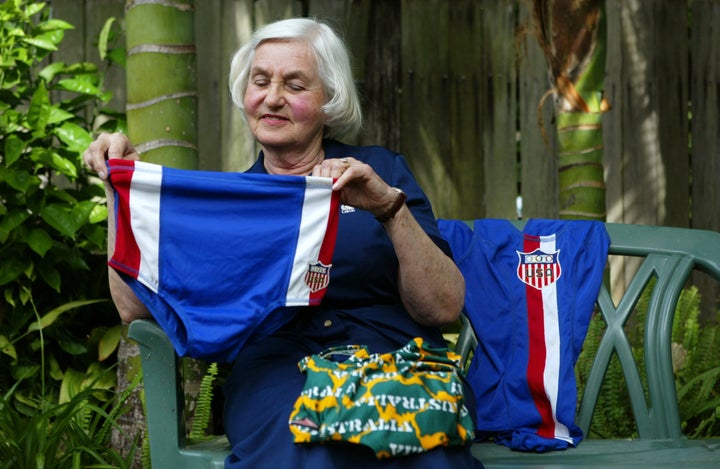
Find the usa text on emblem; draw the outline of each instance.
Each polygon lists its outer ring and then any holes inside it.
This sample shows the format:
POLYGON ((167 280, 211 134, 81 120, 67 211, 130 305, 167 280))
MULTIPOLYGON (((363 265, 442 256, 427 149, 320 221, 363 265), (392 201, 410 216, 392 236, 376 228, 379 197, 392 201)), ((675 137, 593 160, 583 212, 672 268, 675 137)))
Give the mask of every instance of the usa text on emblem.
POLYGON ((518 278, 525 283, 533 288, 540 289, 557 281, 560 277, 562 269, 559 260, 559 250, 554 252, 548 253, 538 249, 529 253, 516 251, 519 257, 517 272, 518 278))
POLYGON ((330 277, 330 270, 333 264, 326 265, 319 261, 309 264, 305 277, 305 284, 309 287, 310 291, 314 293, 323 289, 329 285, 330 277))

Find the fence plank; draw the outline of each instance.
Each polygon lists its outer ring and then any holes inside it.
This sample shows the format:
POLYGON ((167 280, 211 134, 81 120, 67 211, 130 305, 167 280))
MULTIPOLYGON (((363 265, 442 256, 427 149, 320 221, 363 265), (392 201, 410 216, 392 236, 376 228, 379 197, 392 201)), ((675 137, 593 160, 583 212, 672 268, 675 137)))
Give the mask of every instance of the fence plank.
POLYGON ((443 33, 449 36, 448 64, 449 110, 447 117, 450 135, 448 151, 439 160, 446 178, 448 190, 444 193, 445 203, 444 216, 469 219, 482 217, 486 211, 485 205, 487 201, 483 196, 486 191, 486 178, 482 176, 486 150, 482 144, 483 125, 482 116, 482 100, 480 83, 483 79, 482 54, 484 35, 482 28, 473 27, 482 20, 483 10, 476 2, 455 2, 449 10, 448 27, 451 28, 443 33))
MULTIPOLYGON (((123 2, 110 2, 99 0, 85 0, 84 42, 83 47, 85 59, 99 64, 99 53, 97 47, 97 40, 104 24, 108 18, 113 17, 121 24, 123 23, 125 11, 123 2)), ((122 67, 115 65, 108 69, 105 78, 104 85, 105 89, 113 93, 113 98, 107 105, 112 109, 123 110, 126 100, 125 71, 122 67)), ((116 47, 124 47, 124 38, 119 38, 116 47)), ((116 27, 117 32, 122 28, 116 27)))
POLYGON ((519 70, 518 76, 519 102, 519 119, 522 208, 522 218, 553 218, 557 216, 558 206, 557 162, 555 156, 556 141, 552 99, 550 98, 541 103, 543 97, 550 88, 547 70, 548 66, 544 55, 534 35, 531 13, 527 4, 521 2, 519 12, 517 42, 519 50, 516 51, 519 70), (538 116, 539 108, 542 118, 538 116))
POLYGON ((64 32, 64 38, 59 50, 52 54, 53 59, 67 63, 73 63, 90 59, 90 57, 86 57, 85 42, 85 37, 87 33, 84 3, 71 0, 54 0, 50 6, 52 16, 72 24, 74 28, 64 32))
POLYGON ((632 199, 631 203, 624 203, 621 221, 631 223, 642 223, 657 224, 659 220, 656 208, 656 197, 661 194, 661 189, 656 158, 660 151, 657 141, 658 122, 657 115, 648 108, 649 102, 646 98, 651 94, 650 65, 647 55, 647 48, 651 42, 648 31, 654 27, 653 17, 642 14, 647 12, 637 1, 621 4, 622 43, 621 54, 622 77, 618 116, 621 120, 625 134, 644 137, 622 141, 622 191, 632 199), (646 28, 635 28, 640 24, 646 28))
POLYGON ((302 15, 302 4, 301 0, 255 0, 254 7, 255 28, 281 19, 294 17, 302 15))
POLYGON ((657 84, 657 94, 655 100, 659 117, 660 164, 664 165, 666 177, 665 199, 658 200, 661 212, 659 225, 687 227, 689 222, 689 204, 684 202, 690 197, 690 168, 688 144, 689 125, 688 118, 689 83, 688 58, 690 51, 688 47, 688 3, 676 2, 642 2, 656 7, 652 15, 658 18, 657 28, 653 30, 654 37, 650 49, 657 67, 651 79, 657 84))
POLYGON ((334 30, 342 35, 342 31, 344 31, 346 26, 345 17, 346 8, 348 8, 347 1, 329 0, 307 0, 307 12, 308 16, 316 18, 329 24, 334 30))
POLYGON ((347 26, 352 28, 353 44, 348 44, 358 66, 359 90, 361 97, 364 116, 363 129, 357 139, 357 143, 383 146, 396 150, 400 150, 400 91, 401 61, 397 59, 401 56, 400 20, 400 3, 395 0, 363 1, 364 7, 355 12, 363 15, 364 23, 348 21, 347 26))
MULTIPOLYGON (((65 31, 64 39, 58 51, 52 54, 53 60, 68 63, 73 63, 85 61, 100 64, 99 53, 97 47, 98 36, 106 20, 111 17, 115 17, 120 24, 124 17, 124 1, 116 0, 111 2, 94 0, 86 0, 82 3, 75 0, 54 0, 50 6, 53 16, 68 22, 75 28, 65 31)), ((106 74, 104 84, 105 90, 112 92, 113 96, 107 107, 114 110, 124 111, 126 99, 125 80, 125 72, 123 68, 114 65, 109 68, 106 74)), ((124 39, 120 38, 116 46, 124 47, 124 39)))
MULTIPOLYGON (((720 3, 716 0, 694 0, 691 5, 692 10, 691 37, 690 41, 692 78, 691 87, 692 117, 691 122, 692 144, 692 196, 691 223, 694 228, 707 229, 720 232, 720 141, 720 50, 717 46, 720 42, 720 31, 717 27, 720 22, 720 3)), ((705 275, 696 275, 693 280, 702 294, 702 311, 707 319, 714 319, 718 305, 717 300, 720 296, 720 287, 705 275)))
POLYGON ((692 172, 693 176, 692 193, 692 227, 720 231, 720 147, 720 50, 717 46, 720 42, 720 31, 717 27, 720 22, 720 3, 716 0, 695 0, 692 4, 692 23, 691 34, 692 83, 691 88, 692 110, 692 172))
POLYGON ((419 182, 433 202, 436 213, 442 215, 450 212, 449 204, 443 195, 452 190, 448 185, 443 160, 448 155, 450 129, 447 117, 449 113, 448 78, 448 37, 441 32, 447 31, 448 3, 441 0, 429 0, 422 2, 402 0, 401 37, 402 62, 401 137, 400 149, 406 156, 419 182))
MULTIPOLYGON (((623 156, 622 97, 624 88, 622 78, 623 63, 622 14, 622 0, 606 0, 606 11, 608 16, 607 27, 607 51, 605 87, 605 94, 611 108, 603 117, 604 157, 606 192, 607 220, 614 222, 622 222, 624 214, 624 200, 623 196, 624 184, 623 176, 624 172, 623 156)), ((640 260, 623 256, 610 259, 610 283, 614 301, 620 301, 621 293, 640 265, 640 260)))
POLYGON ((380 83, 371 85, 374 91, 373 96, 366 96, 365 89, 366 85, 365 81, 366 59, 374 60, 368 67, 378 67, 370 77, 384 83, 390 81, 397 87, 396 77, 390 67, 398 67, 398 55, 399 39, 391 36, 397 28, 398 18, 386 7, 397 5, 396 0, 308 0, 308 16, 316 18, 330 25, 343 40, 350 52, 351 65, 361 99, 364 129, 358 134, 343 136, 342 141, 351 144, 377 144, 397 149, 397 138, 392 141, 386 137, 384 130, 398 128, 391 124, 397 122, 397 98, 390 101, 383 98, 390 89, 380 83), (381 31, 386 34, 385 40, 376 35, 380 27, 390 28, 389 32, 381 31), (369 51, 368 46, 383 46, 378 50, 369 51), (379 18, 372 22, 370 18, 379 18))
MULTIPOLYGON (((481 143, 484 155, 485 207, 485 216, 499 218, 514 218, 516 214, 516 199, 518 194, 517 133, 516 50, 516 25, 517 19, 514 6, 506 1, 485 2, 483 9, 480 46, 482 46, 480 92, 481 96, 480 119, 482 126, 481 143)), ((461 154, 457 157, 466 160, 467 156, 461 154)))
POLYGON ((670 52, 675 46, 662 47, 675 40, 681 49, 686 43, 686 22, 676 20, 686 18, 685 2, 642 2, 635 0, 621 3, 622 39, 622 78, 618 117, 622 120, 623 138, 623 192, 624 203, 622 221, 632 223, 686 225, 687 217, 682 221, 682 207, 672 208, 672 201, 682 194, 682 200, 686 200, 689 177, 687 162, 687 126, 682 120, 687 114, 687 94, 683 74, 687 73, 685 62, 670 52))
POLYGON ((220 71, 220 88, 226 97, 220 101, 220 109, 222 136, 222 170, 231 171, 242 171, 248 168, 257 157, 254 139, 247 128, 240 112, 230 99, 228 77, 231 58, 240 46, 249 40, 254 29, 254 19, 253 0, 236 0, 232 2, 224 1, 219 22, 222 32, 220 45, 222 61, 218 66, 220 71))
POLYGON ((621 222, 623 218, 623 136, 622 121, 619 117, 622 111, 622 94, 623 86, 621 81, 622 67, 622 15, 621 0, 606 0, 607 30, 606 76, 604 81, 605 95, 611 107, 609 111, 605 113, 603 120, 604 152, 604 166, 606 193, 607 221, 621 222))
POLYGON ((202 0, 195 2, 195 20, 197 56, 198 81, 198 129, 199 133, 198 144, 198 165, 200 169, 209 170, 219 170, 223 167, 221 110, 229 99, 229 95, 226 90, 222 64, 230 60, 229 56, 224 55, 225 50, 217 45, 223 44, 222 28, 218 27, 223 14, 223 0, 202 0))

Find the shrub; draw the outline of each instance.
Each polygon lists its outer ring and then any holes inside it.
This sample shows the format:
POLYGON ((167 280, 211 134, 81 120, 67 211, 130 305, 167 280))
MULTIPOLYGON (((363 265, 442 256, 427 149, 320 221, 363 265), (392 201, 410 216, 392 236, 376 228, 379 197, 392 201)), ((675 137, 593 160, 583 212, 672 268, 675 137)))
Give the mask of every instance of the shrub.
MULTIPOLYGON (((105 194, 100 184, 86 173, 81 156, 91 139, 92 129, 116 130, 124 125, 121 114, 104 109, 111 95, 103 90, 103 73, 92 63, 67 64, 51 60, 70 24, 50 16, 45 4, 18 0, 0 2, 0 260, 0 353, 0 438, 9 452, 16 436, 27 424, 36 429, 39 440, 51 444, 49 431, 66 423, 87 436, 88 428, 72 423, 87 413, 108 416, 104 404, 110 405, 115 382, 114 373, 106 371, 120 337, 117 316, 108 298, 105 259, 107 210, 101 202, 105 194)), ((101 56, 108 60, 119 57, 108 48, 113 36, 112 19, 107 22, 99 41, 101 56)), ((21 450, 42 457, 46 453, 29 446, 21 450)), ((61 450, 70 444, 67 439, 56 442, 61 450)))

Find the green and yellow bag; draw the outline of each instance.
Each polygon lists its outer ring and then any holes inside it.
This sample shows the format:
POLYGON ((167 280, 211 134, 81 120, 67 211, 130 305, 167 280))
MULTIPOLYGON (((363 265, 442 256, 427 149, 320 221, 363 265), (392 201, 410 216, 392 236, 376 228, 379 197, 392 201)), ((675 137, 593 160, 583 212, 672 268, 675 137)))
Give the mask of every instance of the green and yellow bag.
POLYGON ((404 347, 394 352, 370 355, 366 347, 357 345, 330 348, 321 353, 306 357, 297 364, 307 376, 305 385, 295 404, 289 420, 290 429, 297 444, 341 442, 366 445, 374 450, 378 459, 418 453, 442 446, 471 444, 473 437, 473 422, 464 404, 461 357, 446 348, 430 348, 420 338, 415 338, 404 347), (330 358, 347 356, 343 362, 330 358))

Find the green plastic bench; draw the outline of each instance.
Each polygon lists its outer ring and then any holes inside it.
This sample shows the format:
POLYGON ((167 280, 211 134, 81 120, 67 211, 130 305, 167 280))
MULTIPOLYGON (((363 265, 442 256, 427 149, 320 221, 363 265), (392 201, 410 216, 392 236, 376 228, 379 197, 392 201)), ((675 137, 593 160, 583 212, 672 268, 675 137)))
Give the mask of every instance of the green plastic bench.
MULTIPOLYGON (((614 352, 619 357, 630 395, 638 438, 623 440, 586 439, 577 448, 540 454, 517 452, 493 443, 475 443, 472 452, 487 467, 578 467, 582 466, 611 467, 720 467, 720 439, 690 440, 683 436, 673 375, 671 349, 671 331, 675 307, 681 291, 692 271, 697 269, 720 281, 720 233, 698 230, 607 223, 606 227, 611 238, 610 255, 645 258, 618 304, 614 305, 608 290, 603 286, 597 303, 608 327, 597 353, 578 411, 577 423, 587 435, 605 373, 614 352), (645 287, 654 278, 656 282, 647 312, 644 344, 648 399, 623 329, 645 287)), ((178 359, 167 336, 152 320, 138 320, 131 323, 129 335, 139 343, 142 357, 151 456, 154 467, 188 468, 221 467, 230 448, 224 436, 194 445, 185 439, 183 400, 178 377, 178 359)), ((474 334, 465 319, 456 349, 465 356, 476 346, 474 334)))
POLYGON ((128 335, 138 343, 141 356, 147 425, 152 468, 186 469, 222 468, 230 449, 227 439, 223 436, 196 443, 190 442, 186 436, 182 382, 179 375, 179 359, 168 337, 160 327, 153 320, 135 320, 130 324, 128 335))

